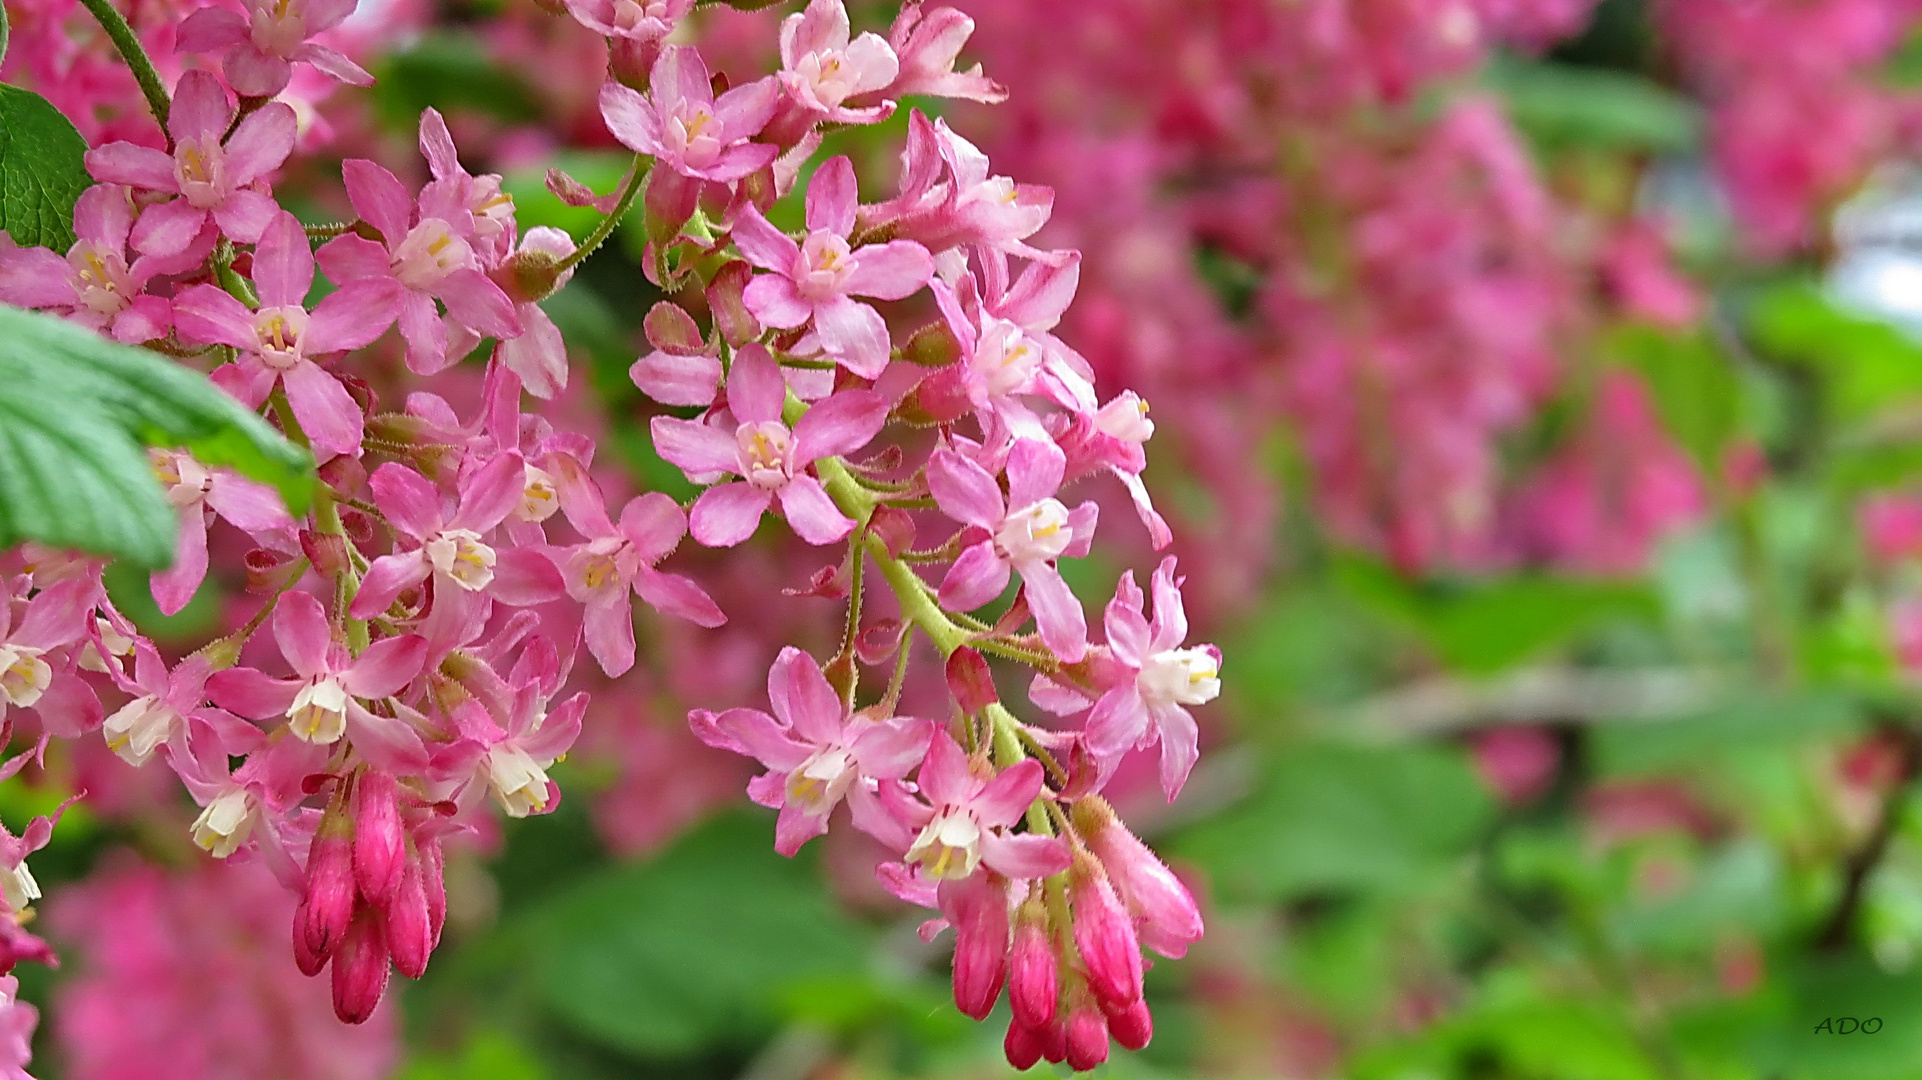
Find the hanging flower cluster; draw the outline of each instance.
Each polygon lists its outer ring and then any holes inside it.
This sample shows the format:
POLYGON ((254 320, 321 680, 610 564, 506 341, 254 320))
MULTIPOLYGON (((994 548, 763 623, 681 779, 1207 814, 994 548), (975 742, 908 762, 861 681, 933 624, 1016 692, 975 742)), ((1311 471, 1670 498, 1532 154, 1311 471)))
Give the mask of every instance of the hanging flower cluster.
MULTIPOLYGON (((554 193, 605 215, 581 246, 554 228, 521 228, 498 176, 468 174, 439 113, 424 113, 418 137, 433 179, 417 191, 373 161, 347 160, 341 174, 354 221, 308 226, 276 203, 271 183, 296 146, 297 114, 271 96, 307 66, 349 84, 366 80, 351 60, 308 37, 345 17, 339 5, 203 11, 181 27, 181 46, 220 60, 175 81, 164 149, 120 140, 94 148, 69 252, 0 245, 0 297, 208 367, 215 382, 312 450, 320 464, 313 511, 295 519, 265 487, 176 451, 154 452, 153 465, 181 519, 178 562, 151 582, 163 612, 182 609, 207 575, 210 529, 244 534, 255 613, 240 628, 170 665, 107 598, 98 561, 29 548, 5 554, 0 620, 0 707, 34 713, 43 740, 97 736, 129 764, 165 763, 201 807, 192 839, 218 858, 261 860, 296 896, 290 946, 300 972, 330 971, 334 1010, 350 1023, 372 1017, 393 972, 422 974, 446 920, 442 846, 486 799, 512 817, 551 812, 562 795, 548 771, 578 738, 590 705, 567 687, 580 647, 611 678, 634 665, 633 600, 705 628, 727 620, 705 589, 671 566, 681 541, 730 548, 774 523, 837 557, 811 590, 848 603, 842 646, 825 661, 787 647, 767 675, 770 713, 743 707, 691 715, 695 736, 764 764, 748 793, 779 812, 774 846, 788 855, 829 828, 836 808, 892 852, 876 873, 896 896, 938 911, 923 934, 954 927, 956 1004, 977 1019, 1010 990, 1009 1061, 1064 1060, 1081 1070, 1150 1039, 1142 947, 1177 958, 1203 931, 1195 900, 1099 795, 1129 752, 1156 749, 1170 800, 1196 763, 1195 707, 1219 694, 1220 652, 1189 641, 1175 560, 1162 561, 1147 593, 1124 573, 1095 642, 1063 562, 1089 553, 1099 514, 1069 490, 1119 482, 1155 548, 1171 539, 1140 478, 1153 425, 1135 393, 1100 400, 1089 363, 1053 331, 1077 289, 1079 254, 1030 246, 1052 211, 1052 191, 995 174, 984 154, 941 122, 912 109, 897 195, 863 205, 848 157, 814 162, 825 129, 884 121, 912 94, 996 101, 1005 93, 978 70, 954 69, 973 24, 956 10, 908 4, 887 35, 853 32, 841 0, 814 0, 781 23, 779 72, 730 88, 693 47, 666 42, 690 4, 567 5, 611 50, 599 107, 610 133, 637 154, 630 174, 606 197, 554 172, 554 193), (704 490, 687 508, 658 491, 611 504, 591 475, 595 444, 545 408, 570 382, 565 342, 540 306, 634 206, 646 214, 646 272, 669 296, 645 318, 652 351, 632 367, 637 387, 680 413, 652 420, 654 448, 704 490), (355 354, 397 329, 408 369, 427 380, 485 348, 484 398, 470 416, 424 390, 391 409, 355 373, 355 354), (917 650, 942 662, 950 705, 936 717, 898 713, 917 650), (1078 722, 1027 723, 1002 699, 989 658, 1027 665, 1034 709, 1078 722), (769 217, 805 171, 803 229, 790 234, 769 217)), ((54 824, 43 818, 0 847, 6 910, 17 917, 40 893, 23 861, 54 824)), ((12 955, 45 952, 6 918, 12 955)))

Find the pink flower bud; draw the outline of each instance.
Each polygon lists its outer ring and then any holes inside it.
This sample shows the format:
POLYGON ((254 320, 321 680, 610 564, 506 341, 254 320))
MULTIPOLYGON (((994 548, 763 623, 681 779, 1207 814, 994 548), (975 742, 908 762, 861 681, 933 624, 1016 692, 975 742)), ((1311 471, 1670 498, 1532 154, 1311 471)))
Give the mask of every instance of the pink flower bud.
POLYGON ((310 845, 306 894, 297 913, 296 936, 303 939, 296 949, 297 960, 304 948, 309 959, 317 959, 321 965, 340 947, 353 916, 356 892, 353 872, 352 825, 336 807, 330 807, 322 819, 310 845))
POLYGON ((1005 883, 985 873, 959 884, 951 909, 957 937, 953 966, 953 982, 956 1004, 960 1011, 977 1020, 985 1018, 998 998, 1005 980, 1009 939, 1009 927, 1005 883))
POLYGON ((1096 861, 1085 857, 1077 861, 1071 881, 1075 943, 1085 966, 1090 988, 1105 1006, 1120 1008, 1140 998, 1142 991, 1142 967, 1138 941, 1132 923, 1104 872, 1096 861))
POLYGON ((988 664, 979 652, 964 646, 955 650, 948 658, 946 665, 947 682, 951 693, 963 712, 969 714, 976 714, 998 698, 988 664))
POLYGON ((759 336, 762 331, 760 324, 747 309, 743 298, 745 289, 753 274, 752 267, 745 261, 734 261, 721 268, 706 289, 706 295, 715 327, 731 347, 737 348, 759 336))
POLYGON ((1120 822, 1103 798, 1092 796, 1075 803, 1073 825, 1103 865, 1127 908, 1138 917, 1140 942, 1166 956, 1179 959, 1204 932, 1203 919, 1193 895, 1158 857, 1120 822))
POLYGON ((1016 1023, 1031 1029, 1042 1029, 1052 1024, 1056 1016, 1058 995, 1057 958, 1051 943, 1045 910, 1037 900, 1031 900, 1022 907, 1014 936, 1010 962, 1009 997, 1016 1023))
POLYGON ((291 937, 296 966, 301 973, 310 978, 319 974, 326 965, 328 956, 311 949, 308 925, 311 918, 310 907, 303 899, 296 907, 291 937))
POLYGON ((444 881, 444 857, 437 839, 417 840, 417 848, 422 874, 422 882, 427 904, 431 948, 438 947, 447 912, 447 902, 444 881))
POLYGON ((1022 1025, 1018 1019, 1010 1023, 1004 1041, 1004 1053, 1008 1062, 1016 1069, 1025 1071, 1038 1063, 1042 1056, 1045 1035, 1022 1025))
POLYGON ((1153 1024, 1151 1013, 1144 999, 1138 999, 1123 1009, 1106 1011, 1109 1032, 1117 1043, 1130 1050, 1141 1050, 1152 1040, 1153 1024))
POLYGON ((405 866, 395 893, 382 913, 384 934, 396 968, 405 977, 416 980, 424 974, 435 943, 422 867, 418 860, 409 860, 405 866))
POLYGON ((357 1024, 369 1019, 380 1002, 389 978, 389 957, 379 917, 373 909, 363 907, 354 919, 333 965, 332 976, 333 1003, 337 1015, 343 1022, 357 1024))
POLYGON ((388 902, 399 882, 406 859, 405 839, 398 808, 398 785, 392 776, 378 770, 366 769, 356 779, 354 798, 354 829, 353 862, 356 880, 361 893, 371 904, 382 905, 388 902))
POLYGON ((1091 1070, 1107 1060, 1109 1052, 1108 1030, 1103 1016, 1093 1003, 1084 997, 1069 1014, 1066 1024, 1066 1059, 1071 1068, 1078 1072, 1091 1070))

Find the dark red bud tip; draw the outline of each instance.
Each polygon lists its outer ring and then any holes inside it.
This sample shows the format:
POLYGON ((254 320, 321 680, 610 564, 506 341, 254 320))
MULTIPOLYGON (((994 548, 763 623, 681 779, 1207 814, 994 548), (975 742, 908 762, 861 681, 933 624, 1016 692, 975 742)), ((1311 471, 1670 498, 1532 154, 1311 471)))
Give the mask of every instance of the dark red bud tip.
POLYGON ((1153 1023, 1151 1014, 1145 1000, 1137 1000, 1125 1008, 1107 1012, 1108 1029, 1115 1042, 1130 1050, 1140 1050, 1149 1044, 1153 1034, 1153 1023))
POLYGON ((1021 1025, 1019 1021, 1010 1022, 1004 1041, 1004 1053, 1010 1065, 1024 1071, 1035 1066, 1041 1058, 1045 1039, 1043 1035, 1021 1025))
POLYGON ((334 963, 332 973, 332 992, 334 1008, 339 1019, 350 1024, 363 1023, 372 1016, 384 993, 389 977, 389 957, 379 917, 370 909, 363 909, 354 921, 334 963))
POLYGON ((1010 1004, 1017 1023, 1034 1030, 1046 1029, 1056 1018, 1058 993, 1057 962, 1044 927, 1025 921, 1016 930, 1011 954, 1009 994, 1010 1004))

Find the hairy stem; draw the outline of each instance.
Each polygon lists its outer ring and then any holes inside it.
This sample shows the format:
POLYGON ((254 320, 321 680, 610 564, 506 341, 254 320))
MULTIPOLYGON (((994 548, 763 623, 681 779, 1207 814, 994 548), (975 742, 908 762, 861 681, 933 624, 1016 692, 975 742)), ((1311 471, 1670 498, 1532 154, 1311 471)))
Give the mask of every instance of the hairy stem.
POLYGON ((562 273, 580 263, 606 241, 632 206, 642 187, 647 174, 645 166, 647 155, 637 154, 619 198, 611 210, 572 253, 560 261, 556 268, 556 273, 562 273))
POLYGON ((170 153, 174 144, 171 134, 167 131, 171 105, 170 96, 158 72, 125 17, 107 0, 79 0, 100 25, 131 70, 166 138, 167 147, 170 153))

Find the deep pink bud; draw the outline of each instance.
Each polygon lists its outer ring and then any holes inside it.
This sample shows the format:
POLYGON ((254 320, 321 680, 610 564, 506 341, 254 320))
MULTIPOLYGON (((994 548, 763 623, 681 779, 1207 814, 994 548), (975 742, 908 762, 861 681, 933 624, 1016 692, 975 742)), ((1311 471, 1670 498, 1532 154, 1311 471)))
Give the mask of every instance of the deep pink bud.
POLYGON ((731 347, 737 348, 759 336, 762 331, 760 324, 747 309, 743 300, 745 288, 753 276, 752 266, 744 261, 733 261, 722 267, 707 288, 706 296, 715 327, 731 347))
POLYGON ((1105 1006, 1121 1009, 1142 995, 1142 965, 1138 941, 1130 919, 1099 863, 1085 856, 1077 860, 1071 880, 1075 943, 1085 966, 1090 988, 1105 1006))
POLYGON ((297 906, 293 919, 292 942, 297 969, 307 977, 317 976, 326 965, 329 955, 316 952, 310 945, 311 938, 307 928, 311 918, 309 906, 303 899, 297 906))
POLYGON ((974 715, 998 699, 990 668, 980 652, 964 646, 951 653, 946 661, 946 677, 952 695, 964 713, 974 715))
POLYGON ((1025 1027, 1017 1019, 1010 1023, 1004 1041, 1004 1053, 1010 1065, 1019 1070, 1026 1070, 1038 1063, 1042 1056, 1045 1036, 1041 1033, 1025 1027))
POLYGON ((1091 1070, 1107 1060, 1109 1052, 1108 1030, 1103 1016, 1093 1003, 1083 998, 1069 1014, 1066 1024, 1066 1059, 1071 1068, 1078 1072, 1091 1070))
POLYGON ((389 977, 389 957, 379 916, 373 909, 363 907, 354 919, 333 965, 332 976, 333 1003, 337 1015, 343 1022, 358 1024, 370 1018, 384 993, 389 977))
POLYGON ((435 944, 422 868, 418 860, 409 860, 405 865, 400 881, 392 898, 383 912, 384 934, 396 968, 406 978, 417 979, 424 973, 435 944))
POLYGON ((1045 908, 1036 900, 1031 900, 1022 906, 1014 934, 1010 960, 1009 998, 1016 1024, 1032 1029, 1043 1029, 1050 1025, 1056 1017, 1058 995, 1057 958, 1051 943, 1045 908))
POLYGON ((1204 934, 1203 918, 1193 895, 1158 857, 1120 822, 1106 802, 1096 795, 1077 801, 1072 816, 1077 831, 1106 868, 1112 882, 1127 908, 1139 918, 1140 943, 1174 959, 1184 955, 1188 946, 1204 934))
POLYGON ((1130 1050, 1141 1050, 1151 1041, 1153 1033, 1152 1016, 1144 999, 1138 999, 1122 1009, 1106 1011, 1108 1029, 1115 1042, 1130 1050))
POLYGON ((1009 942, 1009 926, 1005 883, 990 874, 981 874, 959 886, 951 914, 957 936, 953 967, 953 981, 956 1004, 961 1012, 977 1020, 985 1018, 998 998, 1005 980, 1009 942))
POLYGON ((365 769, 357 776, 354 797, 354 833, 353 860, 355 876, 360 892, 371 904, 386 905, 398 885, 406 859, 405 838, 398 807, 399 787, 392 776, 377 770, 365 769))
POLYGON ((1042 1055, 1049 1063, 1060 1064, 1066 1060, 1067 1052, 1067 1030, 1065 1017, 1057 1016, 1056 1020, 1043 1031, 1039 1033, 1042 1040, 1042 1055))
POLYGON ((316 960, 315 970, 339 949, 353 915, 356 891, 353 871, 352 824, 336 807, 331 805, 321 820, 310 845, 306 894, 297 910, 295 933, 302 941, 295 947, 298 960, 304 947, 308 960, 316 960))

